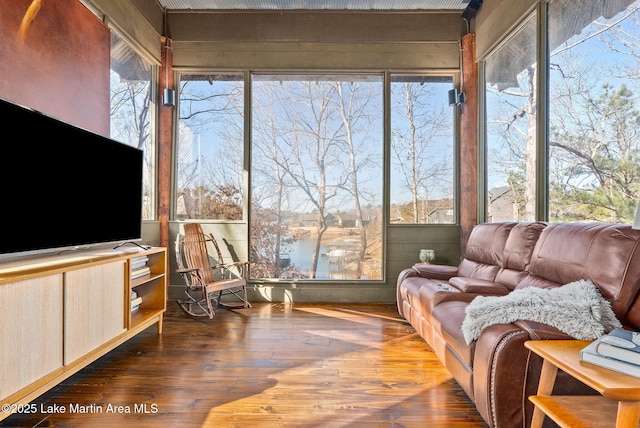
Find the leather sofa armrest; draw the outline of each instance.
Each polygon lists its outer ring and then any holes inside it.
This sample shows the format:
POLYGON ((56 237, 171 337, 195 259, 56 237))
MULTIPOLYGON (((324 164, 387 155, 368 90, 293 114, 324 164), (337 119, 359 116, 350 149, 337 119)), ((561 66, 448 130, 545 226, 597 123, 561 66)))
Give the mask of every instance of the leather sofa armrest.
MULTIPOLYGON (((491 426, 516 426, 529 427, 534 406, 527 400, 522 398, 536 393, 542 364, 542 359, 524 347, 524 342, 531 340, 566 339, 571 338, 554 327, 535 322, 519 320, 509 324, 498 324, 487 327, 481 334, 476 343, 473 368, 475 401, 478 411, 488 421, 492 421, 491 426), (513 391, 523 391, 517 394, 513 391)), ((562 391, 570 391, 574 395, 590 394, 590 388, 574 380, 567 379, 562 391)))
POLYGON ((491 281, 479 279, 463 277, 456 277, 449 278, 449 284, 464 293, 471 293, 485 295, 496 295, 500 296, 508 294, 510 291, 507 287, 499 283, 491 281))
POLYGON ((517 320, 512 324, 527 332, 530 340, 569 340, 574 338, 554 327, 543 323, 526 320, 517 320))
POLYGON ((426 278, 440 280, 448 280, 453 277, 457 275, 458 270, 458 266, 439 265, 427 264, 421 263, 423 264, 416 264, 412 266, 412 269, 416 271, 419 276, 426 278))

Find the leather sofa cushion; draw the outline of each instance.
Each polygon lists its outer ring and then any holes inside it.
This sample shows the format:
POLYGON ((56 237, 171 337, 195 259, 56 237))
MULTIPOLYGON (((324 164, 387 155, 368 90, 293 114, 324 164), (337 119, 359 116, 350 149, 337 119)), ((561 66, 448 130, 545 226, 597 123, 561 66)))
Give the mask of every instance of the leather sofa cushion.
POLYGON ((517 289, 528 287, 548 288, 560 286, 560 284, 544 279, 532 274, 530 274, 521 281, 516 288, 517 289))
MULTIPOLYGON (((502 266, 503 252, 507 240, 512 229, 517 223, 513 222, 505 223, 486 223, 476 226, 472 231, 467 242, 464 255, 464 259, 486 265, 502 266)), ((475 277, 472 272, 459 272, 459 276, 475 277)), ((466 267, 460 266, 461 270, 466 267)))
POLYGON ((594 282, 607 300, 611 301, 614 312, 623 323, 631 321, 634 325, 640 318, 640 307, 632 308, 632 313, 628 313, 640 289, 640 251, 636 250, 640 243, 640 232, 632 229, 630 225, 615 225, 599 223, 559 223, 547 226, 543 231, 533 252, 530 273, 560 285, 586 278, 594 282))
POLYGON ((454 277, 449 280, 449 284, 464 293, 473 293, 485 295, 507 295, 510 291, 508 288, 501 284, 496 282, 473 278, 459 277, 454 277))
POLYGON ((469 345, 466 342, 462 332, 462 326, 465 316, 465 312, 468 302, 458 301, 445 301, 434 307, 432 311, 432 323, 435 330, 437 330, 455 356, 469 368, 473 367, 473 356, 475 349, 475 342, 469 345))
MULTIPOLYGON (((582 225, 574 224, 569 225, 560 223, 548 226, 541 234, 533 254, 530 269, 530 273, 561 285, 580 279, 586 278, 585 262, 593 244, 594 238, 601 232, 602 224, 586 224, 582 225)), ((600 248, 597 253, 601 253, 606 249, 600 248)))
POLYGON ((488 264, 466 259, 464 259, 459 263, 458 274, 460 276, 470 278, 483 279, 489 281, 494 281, 498 273, 502 268, 498 265, 488 264))
POLYGON ((433 308, 445 301, 453 301, 470 302, 479 294, 468 292, 464 292, 446 282, 433 281, 427 280, 430 282, 425 282, 419 291, 419 300, 421 315, 430 322, 432 318, 431 315, 433 308))
POLYGON ((457 274, 458 268, 457 266, 438 265, 430 264, 426 264, 422 263, 413 265, 412 267, 421 277, 439 280, 447 280, 457 274))
POLYGON ((547 225, 545 222, 533 222, 529 223, 519 223, 513 227, 506 242, 503 254, 503 268, 496 274, 495 281, 503 284, 511 290, 515 289, 518 284, 527 276, 533 251, 537 241, 542 231, 547 225))
POLYGON ((508 289, 513 290, 518 287, 519 284, 526 279, 526 277, 530 274, 526 271, 522 271, 511 269, 503 269, 496 274, 495 282, 505 285, 508 289))
POLYGON ((503 268, 523 271, 528 271, 532 254, 542 230, 548 225, 543 222, 532 222, 530 223, 519 223, 512 228, 507 239, 503 253, 503 268))
POLYGON ((407 302, 410 306, 418 309, 421 305, 419 297, 419 293, 420 289, 424 286, 427 280, 421 277, 415 276, 413 277, 406 277, 400 286, 398 287, 399 297, 403 301, 407 302))

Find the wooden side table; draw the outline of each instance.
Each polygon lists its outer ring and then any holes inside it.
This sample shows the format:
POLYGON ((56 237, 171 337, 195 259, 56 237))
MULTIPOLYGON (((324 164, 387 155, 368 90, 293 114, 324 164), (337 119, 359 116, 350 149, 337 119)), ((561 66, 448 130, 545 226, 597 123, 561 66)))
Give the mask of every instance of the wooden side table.
POLYGON ((596 427, 637 428, 640 421, 640 378, 633 377, 581 361, 579 357, 580 350, 589 344, 589 341, 569 340, 539 340, 525 342, 526 347, 543 358, 543 364, 537 394, 528 398, 535 406, 531 428, 541 428, 546 415, 562 427, 572 428, 583 427, 596 427), (602 395, 582 396, 551 396, 558 369, 563 371, 583 383, 598 391, 602 395))

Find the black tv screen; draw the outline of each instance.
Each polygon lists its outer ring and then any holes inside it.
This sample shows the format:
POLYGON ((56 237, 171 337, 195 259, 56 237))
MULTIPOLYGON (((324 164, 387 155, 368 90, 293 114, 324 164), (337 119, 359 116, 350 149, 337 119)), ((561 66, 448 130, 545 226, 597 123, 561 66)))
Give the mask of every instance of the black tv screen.
POLYGON ((0 239, 0 254, 34 252, 104 243, 135 241, 141 239, 142 213, 142 177, 143 151, 6 101, 0 99, 0 119, 3 123, 4 157, 0 170, 1 201, 0 224, 5 231, 0 239))

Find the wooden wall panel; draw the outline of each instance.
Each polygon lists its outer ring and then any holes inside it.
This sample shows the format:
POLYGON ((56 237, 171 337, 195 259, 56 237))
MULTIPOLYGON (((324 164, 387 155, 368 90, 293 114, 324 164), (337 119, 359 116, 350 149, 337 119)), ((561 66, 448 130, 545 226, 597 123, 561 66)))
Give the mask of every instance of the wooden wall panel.
POLYGON ((355 70, 371 69, 416 70, 455 70, 459 68, 459 41, 435 43, 311 43, 289 42, 285 43, 205 42, 182 42, 174 41, 174 68, 209 68, 213 66, 224 69, 241 69, 246 68, 255 69, 338 70, 342 69, 355 70))
POLYGON ((346 43, 373 43, 377 42, 396 43, 430 42, 437 43, 459 40, 462 23, 459 12, 367 12, 345 11, 283 11, 279 11, 181 12, 168 12, 168 34, 174 41, 245 42, 263 43, 271 42, 346 43))
POLYGON ((109 136, 110 106, 109 72, 110 68, 110 38, 108 28, 92 13, 77 0, 1 0, 0 7, 0 97, 30 107, 43 113, 103 135, 109 136))

